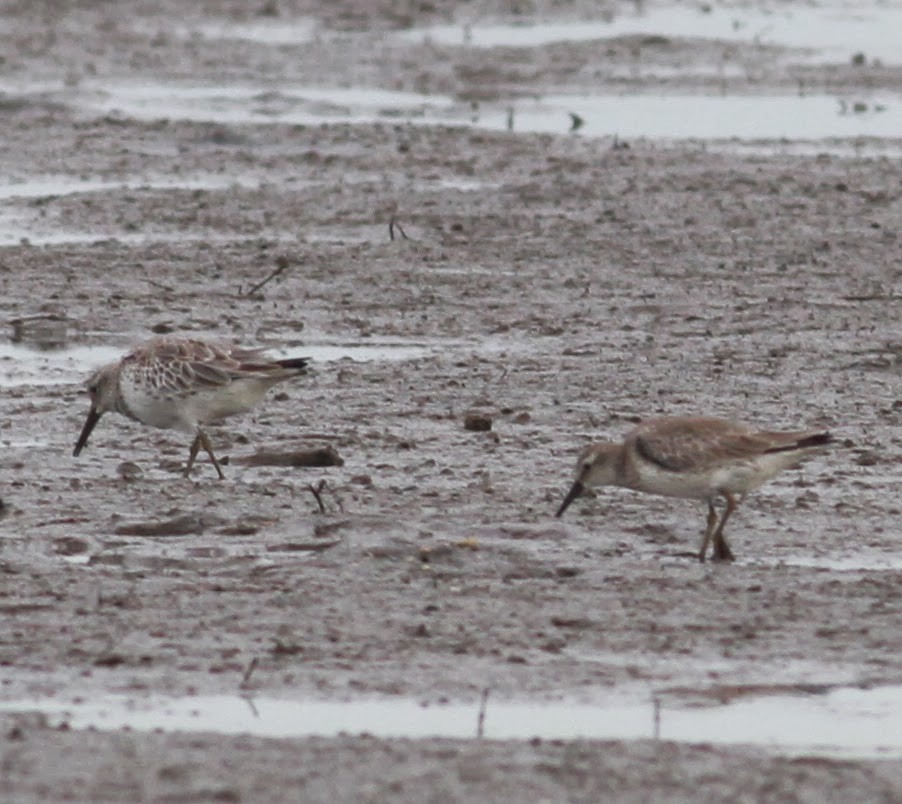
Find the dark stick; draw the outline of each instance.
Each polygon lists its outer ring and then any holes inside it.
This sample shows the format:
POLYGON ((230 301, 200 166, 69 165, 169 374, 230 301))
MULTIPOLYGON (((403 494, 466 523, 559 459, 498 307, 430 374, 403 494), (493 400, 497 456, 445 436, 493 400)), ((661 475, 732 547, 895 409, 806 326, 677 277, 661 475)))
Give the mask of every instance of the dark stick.
POLYGON ((335 491, 332 487, 327 487, 333 498, 338 509, 342 513, 344 513, 344 509, 343 504, 341 500, 335 491))
POLYGON ((478 740, 484 737, 484 727, 487 704, 490 692, 490 688, 486 687, 482 692, 480 701, 480 705, 477 720, 477 731, 476 736, 478 740))
POLYGON ((273 271, 265 278, 260 282, 253 286, 247 293, 241 295, 251 296, 255 294, 272 280, 284 272, 289 266, 288 261, 281 261, 273 271))
POLYGON ((321 513, 326 513, 326 509, 322 497, 322 493, 327 484, 324 478, 315 486, 312 484, 308 484, 308 490, 312 493, 318 504, 321 513))
POLYGON ((396 227, 398 231, 404 240, 408 240, 409 239, 400 223, 397 222, 395 216, 392 216, 389 222, 389 230, 390 240, 394 241, 395 237, 394 234, 394 230, 396 227))
POLYGON ((258 662, 258 657, 254 656, 251 660, 248 665, 243 675, 240 686, 244 687, 248 684, 253 673, 257 666, 258 662))

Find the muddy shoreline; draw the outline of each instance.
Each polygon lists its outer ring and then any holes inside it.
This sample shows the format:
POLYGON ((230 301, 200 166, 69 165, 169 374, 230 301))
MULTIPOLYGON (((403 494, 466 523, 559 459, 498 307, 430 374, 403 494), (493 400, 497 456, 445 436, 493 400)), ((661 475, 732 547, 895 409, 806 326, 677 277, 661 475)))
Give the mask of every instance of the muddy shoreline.
MULTIPOLYGON (((191 30, 259 22, 227 4, 203 4, 193 17, 87 3, 75 14, 7 4, 4 115, 0 168, 8 186, 0 201, 0 312, 5 323, 45 317, 65 348, 45 351, 10 323, 0 356, 0 611, 2 700, 231 694, 298 700, 413 699, 429 705, 480 700, 596 703, 614 693, 690 706, 803 691, 902 685, 898 492, 902 449, 898 160, 877 153, 746 151, 709 144, 493 131, 384 118, 367 123, 235 124, 173 117, 150 120, 91 107, 90 81, 217 86, 248 80, 447 93, 463 105, 588 86, 668 92, 675 80, 636 68, 635 41, 472 52, 398 39, 398 30, 452 21, 429 4, 278 4, 281 21, 317 19, 322 35, 304 46, 218 39, 191 30), (704 518, 694 503, 609 491, 580 501, 555 521, 578 450, 592 438, 617 437, 641 416, 686 413, 728 415, 769 427, 829 427, 839 446, 751 495, 731 523, 732 567, 693 561, 704 518), (178 475, 189 446, 181 436, 106 417, 79 460, 70 455, 88 405, 79 383, 88 369, 154 332, 192 333, 321 358, 310 376, 278 389, 255 412, 210 431, 228 478, 201 462, 188 482, 178 475), (251 454, 330 447, 344 462, 326 469, 247 465, 251 454), (488 432, 464 427, 473 412, 492 420, 488 432), (325 479, 324 513, 309 489, 325 479)), ((2 795, 9 800, 435 800, 756 799, 889 800, 902 788, 902 760, 787 755, 754 747, 681 744, 669 741, 287 738, 75 729, 36 713, 4 713, 2 795)), ((789 91, 811 67, 793 54, 730 44, 746 70, 728 92, 789 91)), ((724 49, 675 38, 645 44, 642 62, 683 69, 683 89, 699 88, 692 64, 716 65, 724 49)), ((898 67, 869 63, 824 66, 815 78, 848 93, 899 87, 898 67)))

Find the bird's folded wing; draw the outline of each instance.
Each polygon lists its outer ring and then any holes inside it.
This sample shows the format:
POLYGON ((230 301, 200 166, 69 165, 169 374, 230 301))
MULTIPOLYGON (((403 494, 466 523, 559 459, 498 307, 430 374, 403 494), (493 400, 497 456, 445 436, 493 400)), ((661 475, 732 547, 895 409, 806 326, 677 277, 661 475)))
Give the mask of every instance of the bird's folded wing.
POLYGON ((178 375, 182 384, 189 387, 204 387, 216 387, 228 384, 232 380, 234 373, 230 371, 228 366, 221 366, 214 363, 191 361, 187 361, 181 365, 181 370, 178 375))
POLYGON ((650 432, 643 432, 640 427, 634 434, 635 449, 641 457, 671 471, 704 471, 731 461, 750 460, 768 451, 773 443, 765 435, 739 427, 734 428, 722 425, 719 421, 710 425, 697 421, 690 427, 680 426, 657 428, 650 432))

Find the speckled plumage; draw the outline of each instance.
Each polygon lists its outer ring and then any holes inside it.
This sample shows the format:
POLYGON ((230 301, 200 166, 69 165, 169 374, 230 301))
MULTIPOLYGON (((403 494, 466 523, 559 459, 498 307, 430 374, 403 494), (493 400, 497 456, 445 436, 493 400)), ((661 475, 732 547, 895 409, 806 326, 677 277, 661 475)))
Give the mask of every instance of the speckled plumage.
POLYGON ((708 519, 699 557, 703 562, 708 543, 712 542, 713 557, 717 560, 732 560, 733 555, 723 534, 725 524, 742 497, 783 470, 791 467, 831 441, 830 434, 820 431, 765 431, 725 419, 704 417, 662 417, 645 420, 630 432, 621 444, 604 442, 591 445, 582 452, 578 461, 575 481, 557 513, 561 515, 586 487, 612 485, 668 496, 703 499, 708 503, 708 519), (713 503, 719 496, 726 500, 726 508, 719 521, 713 503))
POLYGON ((178 430, 195 435, 185 473, 187 477, 201 445, 208 453, 221 479, 224 475, 202 426, 211 422, 250 410, 262 399, 268 389, 283 380, 305 373, 308 358, 274 360, 266 357, 261 351, 189 338, 159 337, 145 342, 119 360, 96 370, 86 385, 91 396, 91 408, 74 450, 76 456, 81 452, 99 418, 106 412, 115 412, 153 427, 178 430))

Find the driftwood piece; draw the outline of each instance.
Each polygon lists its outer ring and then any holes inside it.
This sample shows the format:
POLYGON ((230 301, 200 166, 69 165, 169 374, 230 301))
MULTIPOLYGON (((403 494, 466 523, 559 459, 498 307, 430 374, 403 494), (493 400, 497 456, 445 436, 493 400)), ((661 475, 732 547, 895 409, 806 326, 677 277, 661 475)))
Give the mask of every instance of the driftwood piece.
POLYGON ((327 445, 284 451, 268 449, 262 449, 251 455, 231 458, 233 463, 251 466, 308 467, 320 467, 341 466, 345 463, 333 446, 327 445))

